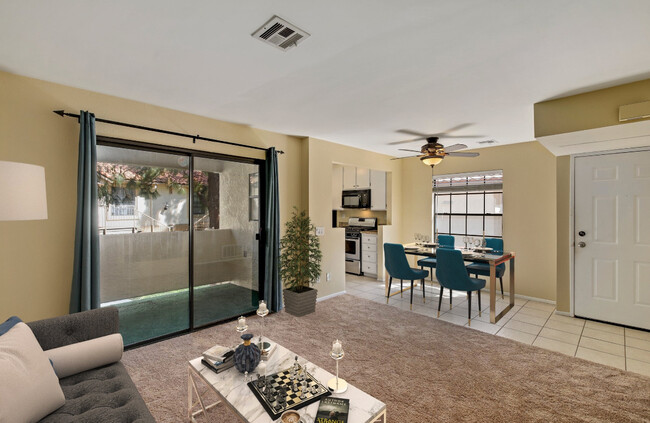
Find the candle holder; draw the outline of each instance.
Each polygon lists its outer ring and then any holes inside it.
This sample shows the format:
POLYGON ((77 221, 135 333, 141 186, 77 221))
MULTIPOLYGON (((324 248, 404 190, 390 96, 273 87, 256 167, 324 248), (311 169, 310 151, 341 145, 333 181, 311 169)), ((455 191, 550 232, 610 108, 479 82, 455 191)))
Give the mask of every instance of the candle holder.
POLYGON ((342 393, 346 391, 348 386, 347 382, 343 379, 339 377, 339 361, 343 358, 345 354, 342 348, 342 346, 339 340, 336 340, 333 345, 330 353, 330 357, 335 360, 336 364, 336 376, 328 381, 328 388, 334 393, 342 393))
POLYGON ((259 303, 259 307, 255 313, 261 318, 261 325, 258 345, 261 353, 263 357, 267 357, 271 349, 271 345, 269 342, 263 341, 262 337, 264 326, 264 317, 268 315, 269 311, 264 300, 260 300, 259 303))
MULTIPOLYGON (((240 316, 237 322, 236 331, 240 334, 241 334, 247 330, 248 330, 248 326, 246 321, 246 317, 240 316)), ((241 344, 244 341, 240 341, 241 344)))

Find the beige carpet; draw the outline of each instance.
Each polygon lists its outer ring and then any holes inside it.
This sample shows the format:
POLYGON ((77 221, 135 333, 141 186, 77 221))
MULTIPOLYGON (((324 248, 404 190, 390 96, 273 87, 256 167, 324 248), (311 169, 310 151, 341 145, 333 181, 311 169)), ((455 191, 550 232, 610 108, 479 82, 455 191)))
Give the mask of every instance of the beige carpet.
MULTIPOLYGON (((386 403, 389 422, 448 422, 465 421, 498 422, 559 421, 575 422, 592 421, 614 422, 650 421, 650 378, 530 346, 348 295, 343 295, 318 304, 316 313, 298 319, 283 312, 266 317, 266 335, 331 372, 336 368, 327 353, 334 338, 342 339, 347 355, 341 363, 341 374, 351 383, 386 403)), ((184 419, 187 403, 187 362, 215 343, 233 343, 237 339, 234 324, 230 323, 125 352, 123 360, 155 418, 160 422, 178 422, 184 419)), ((210 412, 209 422, 237 422, 236 418, 222 404, 210 412)), ((254 333, 258 330, 258 317, 249 319, 250 330, 254 333)))

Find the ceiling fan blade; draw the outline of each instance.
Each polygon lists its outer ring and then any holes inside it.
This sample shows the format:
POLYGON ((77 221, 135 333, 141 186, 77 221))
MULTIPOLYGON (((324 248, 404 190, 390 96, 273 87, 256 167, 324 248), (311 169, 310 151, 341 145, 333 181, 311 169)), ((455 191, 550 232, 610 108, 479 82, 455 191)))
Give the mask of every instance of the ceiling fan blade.
POLYGON ((461 139, 480 138, 485 138, 485 136, 483 135, 453 135, 438 134, 434 135, 440 137, 438 138, 449 139, 461 139))
POLYGON ((443 137, 446 134, 460 130, 473 125, 475 123, 463 123, 449 129, 445 131, 440 133, 443 137))
POLYGON ((404 151, 413 152, 417 153, 421 153, 421 151, 419 150, 407 149, 401 148, 397 150, 404 151))
POLYGON ((418 155, 410 156, 400 157, 396 157, 389 159, 392 160, 397 160, 416 157, 421 157, 422 155, 420 154, 418 155))
POLYGON ((450 152, 452 153, 447 153, 448 156, 459 157, 476 157, 480 155, 479 153, 471 152, 450 152))
POLYGON ((406 129, 398 129, 400 130, 396 130, 395 132, 404 134, 418 136, 418 137, 422 137, 423 139, 429 136, 428 134, 423 133, 406 129))
POLYGON ((420 137, 422 138, 418 138, 407 140, 399 141, 388 143, 388 145, 396 145, 408 143, 416 141, 421 141, 427 138, 420 137))
POLYGON ((448 146, 447 146, 444 148, 446 152, 450 153, 459 150, 468 148, 467 147, 467 145, 461 144, 456 144, 448 146))

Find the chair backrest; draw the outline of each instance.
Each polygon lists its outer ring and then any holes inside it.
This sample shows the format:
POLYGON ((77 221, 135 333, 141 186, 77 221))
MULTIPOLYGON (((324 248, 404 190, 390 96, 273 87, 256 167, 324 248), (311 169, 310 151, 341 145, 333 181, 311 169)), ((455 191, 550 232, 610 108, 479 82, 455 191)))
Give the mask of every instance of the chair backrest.
POLYGON ((440 247, 445 248, 449 248, 454 249, 455 247, 455 237, 451 235, 438 235, 438 242, 440 247))
POLYGON ((390 276, 397 279, 406 279, 410 278, 412 272, 404 251, 404 248, 402 244, 388 243, 384 243, 385 263, 386 269, 390 276))
POLYGON ((438 248, 436 251, 437 266, 436 264, 436 277, 441 286, 449 289, 463 291, 471 290, 472 285, 464 263, 461 251, 447 248, 438 248))
MULTIPOLYGON (((504 246, 503 239, 499 238, 487 238, 485 239, 486 245, 486 247, 492 248, 494 254, 495 253, 502 254, 504 251, 504 246)), ((505 263, 500 263, 502 264, 497 265, 497 268, 505 270, 505 263)))
POLYGON ((492 248, 493 252, 502 253, 503 253, 504 249, 504 246, 503 239, 499 238, 487 238, 485 239, 486 245, 487 246, 485 247, 492 248))

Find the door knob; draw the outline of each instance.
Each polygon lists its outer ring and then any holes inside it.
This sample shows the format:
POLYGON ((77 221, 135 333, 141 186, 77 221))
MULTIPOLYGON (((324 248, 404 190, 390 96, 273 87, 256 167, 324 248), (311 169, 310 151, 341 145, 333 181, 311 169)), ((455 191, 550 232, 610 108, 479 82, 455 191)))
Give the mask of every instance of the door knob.
POLYGON ((580 248, 584 248, 586 245, 586 243, 584 242, 579 242, 578 245, 580 248))

